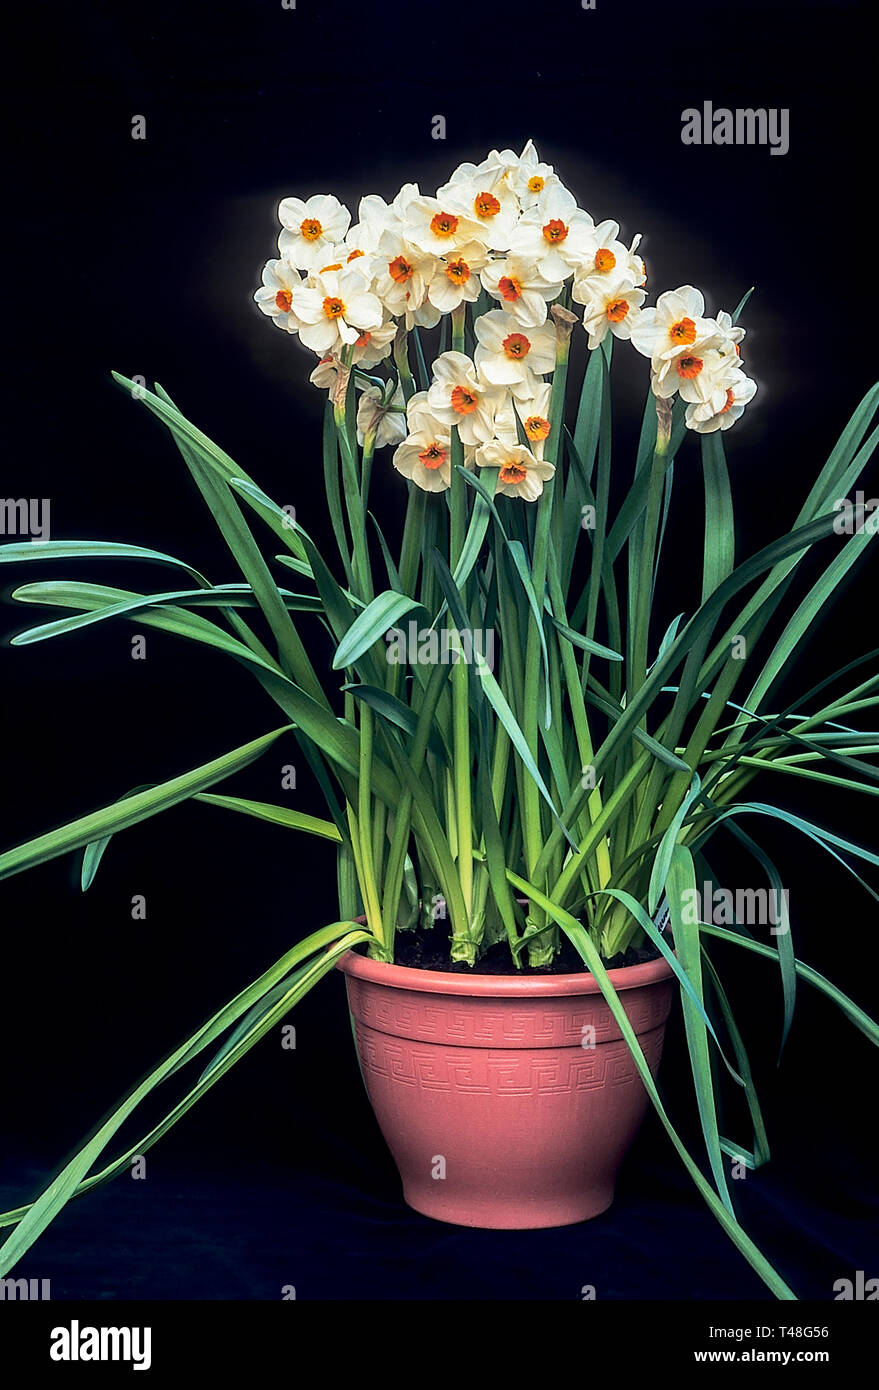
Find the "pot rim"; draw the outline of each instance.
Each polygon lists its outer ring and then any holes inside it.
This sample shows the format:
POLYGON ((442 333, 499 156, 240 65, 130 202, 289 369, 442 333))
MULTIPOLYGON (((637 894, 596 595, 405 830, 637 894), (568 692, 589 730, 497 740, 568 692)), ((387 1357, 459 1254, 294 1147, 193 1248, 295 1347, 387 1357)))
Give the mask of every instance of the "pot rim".
MULTIPOLYGON (((406 989, 423 993, 478 997, 543 997, 601 993, 600 986, 590 971, 551 975, 466 975, 462 973, 427 970, 376 961, 350 948, 336 963, 335 968, 355 978, 393 988, 406 989)), ((655 984, 673 977, 674 972, 663 955, 654 960, 631 966, 616 967, 607 972, 609 981, 617 991, 655 984)))

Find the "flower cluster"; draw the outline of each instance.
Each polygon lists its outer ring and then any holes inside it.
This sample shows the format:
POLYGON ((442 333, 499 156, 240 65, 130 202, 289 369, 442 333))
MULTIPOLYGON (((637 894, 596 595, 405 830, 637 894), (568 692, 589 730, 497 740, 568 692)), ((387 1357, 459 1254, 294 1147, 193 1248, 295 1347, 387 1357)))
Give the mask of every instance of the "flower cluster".
POLYGON ((279 256, 266 264, 255 298, 262 311, 320 357, 310 379, 334 393, 340 369, 354 369, 354 382, 363 391, 358 410, 358 432, 374 446, 395 445, 394 467, 427 491, 449 488, 451 432, 457 428, 468 466, 498 469, 497 491, 536 500, 555 468, 542 457, 548 432, 549 381, 556 363, 557 331, 549 310, 552 303, 580 305, 591 351, 609 334, 628 341, 651 361, 651 387, 658 398, 682 396, 687 426, 703 434, 730 427, 757 389, 741 368, 739 344, 744 334, 724 312, 707 318, 702 294, 690 285, 660 295, 654 307, 644 307, 646 268, 638 252, 639 236, 627 247, 615 221, 594 222, 528 141, 521 154, 494 150, 478 164, 462 163, 433 197, 422 194, 416 184, 405 184, 391 204, 375 194, 362 198, 354 225, 349 210, 330 194, 284 198, 279 205, 279 256), (444 315, 455 314, 458 322, 471 304, 474 352, 442 351, 433 364, 429 389, 410 396, 405 408, 397 376, 384 383, 368 376, 408 330, 434 328, 444 315))

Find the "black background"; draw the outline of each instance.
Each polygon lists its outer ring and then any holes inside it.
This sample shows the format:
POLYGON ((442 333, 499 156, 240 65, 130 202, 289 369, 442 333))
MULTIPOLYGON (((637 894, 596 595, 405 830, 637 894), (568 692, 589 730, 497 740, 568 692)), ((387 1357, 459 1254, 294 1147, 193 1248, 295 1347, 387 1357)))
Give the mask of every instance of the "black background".
MULTIPOLYGON (((690 281, 704 289, 709 311, 733 307, 752 283, 745 357, 760 393, 727 442, 739 523, 739 559, 786 530, 845 422, 873 380, 871 193, 873 166, 865 10, 852 4, 651 5, 402 7, 255 4, 54 5, 13 31, 3 89, 10 144, 3 495, 51 498, 52 538, 113 538, 171 551, 222 583, 237 577, 168 436, 108 378, 111 368, 161 381, 182 408, 318 538, 326 534, 319 456, 320 396, 306 381, 312 358, 263 319, 251 300, 264 260, 273 254, 279 197, 333 191, 353 209, 363 192, 391 196, 410 178, 430 193, 459 162, 529 138, 596 219, 615 216, 627 238, 640 230, 653 293, 690 281), (680 112, 709 98, 715 106, 789 107, 791 149, 683 147, 680 112), (446 141, 430 138, 435 114, 447 118, 446 141), (133 116, 145 116, 146 140, 131 140, 133 116)), ((51 1279, 54 1298, 277 1299, 291 1282, 302 1299, 576 1299, 592 1283, 600 1299, 761 1299, 767 1292, 720 1233, 651 1117, 623 1172, 616 1206, 590 1225, 536 1234, 465 1232, 409 1213, 360 1085, 340 978, 333 976, 298 1007, 296 1052, 269 1037, 148 1156, 146 1181, 121 1180, 69 1208, 15 1272, 51 1279)), ((3 883, 2 1205, 28 1200, 133 1081, 300 937, 335 916, 332 847, 191 803, 116 838, 86 896, 68 859, 3 883), (131 920, 132 895, 146 896, 146 921, 131 920)), ((127 623, 1 654, 4 848, 221 753, 281 721, 245 671, 222 657, 150 630, 145 661, 132 661, 127 623)), ((776 1071, 781 989, 773 970, 717 948, 753 1054, 770 1125, 773 1164, 737 1187, 749 1226, 801 1296, 829 1299, 835 1278, 878 1271, 869 1154, 876 1097, 869 1044, 804 985, 789 1046, 776 1071)), ((758 828, 790 887, 796 951, 869 1009, 876 1006, 875 902, 818 848, 766 822, 758 828)), ((875 559, 848 581, 801 651, 788 699, 875 644, 875 559)), ((698 599, 701 544, 698 452, 689 438, 680 459, 658 627, 698 599)), ((753 791, 875 848, 875 803, 778 780, 753 791)), ((143 565, 55 563, 6 571, 3 592, 40 576, 163 589, 171 571, 143 565)), ((616 468, 629 470, 647 377, 644 359, 619 351, 616 468)), ((670 1030, 661 1084, 674 1117, 695 1140, 685 1051, 678 1020, 670 1030)), ((292 745, 280 745, 228 789, 275 801, 292 745)), ((385 454, 376 465, 376 506, 392 533, 400 492, 385 454)), ((46 611, 3 603, 2 628, 8 638, 46 611)), ((713 856, 735 885, 755 874, 719 842, 713 856)), ((302 770, 291 804, 320 813, 319 795, 302 770)), ((728 1125, 748 1141, 735 1107, 728 1125)))

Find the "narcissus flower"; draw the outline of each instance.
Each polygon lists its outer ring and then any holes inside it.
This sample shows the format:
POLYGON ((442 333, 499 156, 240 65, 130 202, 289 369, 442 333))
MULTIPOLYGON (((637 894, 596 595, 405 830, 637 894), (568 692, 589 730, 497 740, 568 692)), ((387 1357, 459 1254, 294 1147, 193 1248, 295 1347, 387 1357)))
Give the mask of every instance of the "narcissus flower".
POLYGON ((306 201, 293 197, 284 198, 279 205, 278 214, 283 229, 278 242, 282 255, 299 269, 306 269, 313 265, 316 253, 324 246, 343 241, 352 218, 349 211, 334 195, 314 195, 306 201))
POLYGON ((536 501, 543 491, 544 482, 553 476, 555 469, 552 464, 538 459, 524 445, 495 440, 483 445, 476 451, 475 459, 480 468, 496 468, 498 472, 496 495, 503 494, 520 498, 529 502, 536 501))
POLYGON ((637 350, 650 358, 653 373, 660 383, 665 382, 675 359, 680 356, 697 356, 704 347, 720 345, 723 336, 716 322, 704 316, 704 300, 701 292, 688 284, 674 291, 668 291, 660 296, 655 307, 642 310, 632 331, 632 341, 637 350))
POLYGON ((373 258, 358 248, 354 248, 347 242, 323 245, 313 256, 308 268, 310 275, 332 269, 339 270, 346 269, 355 270, 363 279, 365 288, 371 288, 374 277, 373 258))
POLYGON ((298 332, 299 322, 292 310, 292 292, 302 283, 302 276, 284 258, 268 260, 262 272, 262 285, 253 296, 263 313, 267 315, 281 328, 290 333, 298 332))
POLYGON ((538 383, 536 378, 552 370, 555 364, 556 336, 554 323, 523 331, 513 315, 501 310, 492 310, 476 319, 474 326, 478 345, 475 352, 476 365, 490 384, 510 387, 514 395, 526 397, 534 394, 538 383))
POLYGON ((479 271, 485 265, 487 254, 484 247, 477 243, 469 243, 437 261, 427 288, 427 298, 434 307, 444 313, 450 312, 463 302, 476 302, 481 288, 479 271))
POLYGON ((712 393, 703 401, 688 404, 684 420, 688 427, 700 433, 709 433, 727 429, 743 414, 745 407, 755 394, 757 389, 756 382, 749 378, 740 367, 731 364, 714 379, 712 393))
POLYGON ((629 278, 634 286, 641 286, 647 278, 643 260, 636 252, 641 240, 640 234, 634 238, 631 248, 627 248, 619 239, 619 225, 613 221, 607 220, 594 227, 594 237, 597 247, 593 257, 587 260, 577 271, 577 278, 599 282, 603 280, 629 278))
POLYGON ((541 196, 536 207, 522 216, 510 240, 509 250, 534 261, 539 272, 547 282, 564 281, 598 251, 592 219, 578 207, 572 194, 560 184, 549 187, 541 196))
POLYGON ((556 298, 562 287, 561 282, 549 283, 538 272, 535 261, 530 261, 515 255, 509 255, 501 260, 495 260, 486 265, 481 272, 482 283, 487 292, 501 303, 504 310, 514 316, 523 328, 538 327, 546 322, 548 303, 556 298))
POLYGON ((527 210, 537 205, 541 196, 548 188, 559 185, 560 181, 552 166, 539 161, 533 142, 529 139, 511 172, 510 182, 516 193, 522 210, 527 210))
POLYGON ((430 492, 441 492, 449 488, 451 483, 451 443, 449 430, 433 418, 422 400, 416 403, 413 411, 414 396, 407 411, 410 433, 396 449, 393 458, 393 467, 423 490, 430 492))
MULTIPOLYGON (((427 297, 427 286, 433 276, 436 266, 436 257, 415 247, 395 230, 388 230, 382 235, 377 253, 374 259, 377 271, 374 288, 386 310, 396 317, 407 315, 407 328, 412 326, 414 313, 424 305, 427 297)), ((434 322, 438 321, 440 311, 435 311, 434 322)))
POLYGON ((478 227, 476 238, 491 250, 502 251, 507 249, 519 215, 519 204, 514 191, 507 179, 505 166, 484 161, 480 166, 465 165, 459 166, 449 183, 440 188, 437 195, 448 207, 464 216, 478 227))
POLYGON ((390 354, 398 326, 393 322, 385 322, 377 328, 363 330, 355 341, 351 360, 353 365, 368 369, 375 366, 390 354))
POLYGON ((457 425, 460 437, 465 444, 474 445, 489 441, 493 436, 494 415, 505 394, 502 388, 490 384, 467 355, 456 351, 449 351, 438 357, 433 365, 434 380, 427 393, 427 401, 433 416, 448 429, 457 425))
POLYGON ((365 290, 362 275, 349 268, 341 271, 327 269, 313 276, 314 284, 298 286, 292 293, 292 308, 300 322, 300 339, 309 347, 322 354, 339 349, 341 345, 354 344, 364 331, 378 329, 383 319, 381 303, 375 295, 365 290))
POLYGON ((550 432, 549 409, 551 393, 550 383, 540 382, 531 398, 517 399, 508 393, 495 413, 493 423, 495 440, 515 444, 520 442, 517 426, 517 415, 529 448, 539 461, 543 460, 544 448, 550 432))
POLYGON ((630 338, 646 293, 643 289, 637 288, 629 277, 616 278, 608 276, 597 281, 589 278, 576 281, 571 294, 575 301, 584 305, 583 323, 589 334, 588 346, 591 351, 602 342, 609 330, 617 338, 626 339, 630 338))
POLYGON ((407 240, 420 250, 438 256, 453 257, 456 252, 468 244, 481 239, 481 227, 473 217, 466 214, 460 207, 456 210, 438 198, 421 197, 413 200, 406 210, 405 235, 407 240))
MULTIPOLYGON (((543 379, 554 370, 557 353, 576 323, 564 285, 581 309, 591 351, 610 335, 628 340, 651 361, 651 386, 656 396, 667 400, 679 394, 687 406, 687 425, 703 432, 729 428, 756 389, 742 371, 739 345, 744 333, 725 311, 709 318, 700 291, 688 284, 661 295, 653 308, 644 308, 646 271, 637 236, 626 246, 616 220, 593 221, 528 139, 522 151, 492 148, 479 162, 462 162, 431 197, 415 183, 404 184, 390 203, 375 193, 360 198, 356 220, 333 194, 285 198, 279 206, 281 256, 268 262, 254 297, 262 312, 320 356, 311 378, 333 394, 342 391, 341 358, 352 369, 351 388, 362 391, 367 372, 389 356, 396 339, 406 352, 405 331, 435 327, 442 318, 490 296, 498 307, 478 317, 473 310, 465 317, 477 337, 473 357, 447 352, 436 362, 430 388, 410 400, 403 463, 432 491, 449 486, 438 453, 421 462, 406 442, 417 435, 457 432, 470 468, 477 450, 493 443, 524 444, 541 463, 547 434, 550 388, 543 379)), ((360 402, 364 413, 373 399, 371 391, 360 402)), ((398 370, 407 377, 402 355, 398 370)), ((418 340, 420 356, 428 342, 418 340)))
POLYGON ((652 387, 654 394, 661 398, 669 398, 678 392, 686 402, 702 405, 713 400, 721 406, 725 397, 725 386, 721 388, 721 383, 730 370, 739 364, 732 347, 725 352, 712 345, 716 338, 707 345, 692 348, 675 356, 662 377, 652 374, 652 387))

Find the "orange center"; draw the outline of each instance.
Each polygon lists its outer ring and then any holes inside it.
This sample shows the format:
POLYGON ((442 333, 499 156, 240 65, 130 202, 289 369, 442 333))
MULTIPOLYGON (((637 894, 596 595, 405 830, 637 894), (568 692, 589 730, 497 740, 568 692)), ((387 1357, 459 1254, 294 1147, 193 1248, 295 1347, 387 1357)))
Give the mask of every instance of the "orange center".
POLYGON ((618 298, 610 301, 607 306, 606 313, 608 320, 613 323, 619 323, 625 318, 629 310, 629 303, 623 298, 618 298))
POLYGON ((500 210, 500 202, 495 196, 487 192, 481 192, 476 197, 474 201, 474 211, 477 217, 484 218, 491 218, 497 215, 500 210))
POLYGON ((534 193, 538 193, 542 191, 545 185, 545 180, 540 176, 534 175, 529 178, 527 185, 529 192, 534 193))
POLYGON ((595 267, 599 272, 605 273, 613 269, 616 265, 616 256, 609 248, 600 248, 597 252, 594 259, 595 267))
POLYGON ((543 235, 547 242, 551 244, 558 244, 565 240, 568 234, 569 229, 563 221, 559 219, 551 219, 543 228, 543 235))
POLYGON ((503 341, 503 349, 507 357, 513 360, 523 360, 530 350, 531 346, 530 340, 523 334, 516 332, 507 336, 503 341))
POLYGON ((345 306, 343 302, 340 298, 333 296, 327 296, 323 302, 323 311, 326 318, 332 320, 339 318, 345 313, 345 306))
POLYGON ((359 249, 355 249, 350 252, 347 258, 347 262, 349 263, 355 259, 364 256, 365 253, 359 249))
POLYGON ((369 331, 365 331, 355 340, 355 347, 365 347, 370 341, 373 334, 369 331))
POLYGON ((400 283, 405 281, 411 278, 413 273, 413 266, 401 255, 390 262, 388 267, 390 276, 395 282, 400 283))
POLYGON ((322 234, 323 230, 321 222, 317 219, 313 218, 305 218, 300 225, 300 231, 303 238, 310 242, 318 239, 322 234))
POLYGON ((322 268, 319 273, 322 274, 331 271, 338 271, 342 269, 341 263, 333 263, 322 268))
POLYGON ((540 441, 546 439, 549 433, 550 426, 549 422, 546 418, 535 415, 528 417, 524 422, 523 428, 530 441, 540 441))
POLYGON ((282 289, 276 294, 275 299, 276 306, 284 312, 289 313, 292 305, 292 292, 288 289, 282 289))
POLYGON ((436 442, 427 445, 427 448, 419 454, 419 459, 425 468, 434 470, 442 466, 446 456, 446 450, 436 442))
POLYGON ((726 402, 719 413, 724 414, 731 409, 735 402, 734 392, 732 388, 728 388, 726 395, 726 402))
POLYGON ((444 238, 453 235, 457 228, 458 224, 458 219, 455 215, 444 212, 440 212, 433 217, 430 224, 430 228, 436 237, 444 238))
POLYGON ((684 344, 689 344, 694 342, 696 338, 696 324, 690 317, 685 317, 671 325, 669 332, 669 337, 673 343, 684 344))
POLYGON ((455 386, 451 393, 451 407, 458 414, 467 415, 472 413, 477 409, 478 399, 467 387, 455 386))
POLYGON ((527 476, 527 472, 526 468, 519 464, 514 462, 510 462, 499 469, 499 481, 503 484, 512 484, 517 485, 523 481, 527 476))
POLYGON ((459 285, 465 283, 470 277, 470 268, 466 261, 459 259, 448 264, 445 271, 447 278, 455 284, 459 285))
POLYGON ((692 379, 699 375, 703 368, 703 360, 694 356, 683 356, 678 359, 677 367, 678 374, 683 378, 688 379, 692 379))
POLYGON ((523 292, 521 282, 518 277, 512 276, 504 276, 499 279, 498 287, 503 299, 509 302, 515 302, 521 298, 523 292))

